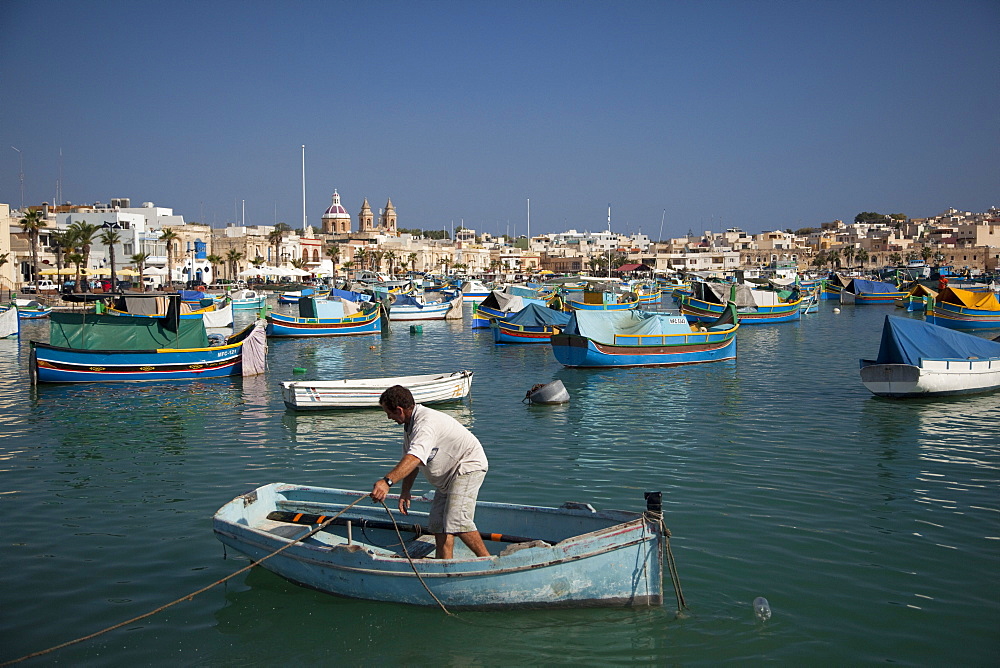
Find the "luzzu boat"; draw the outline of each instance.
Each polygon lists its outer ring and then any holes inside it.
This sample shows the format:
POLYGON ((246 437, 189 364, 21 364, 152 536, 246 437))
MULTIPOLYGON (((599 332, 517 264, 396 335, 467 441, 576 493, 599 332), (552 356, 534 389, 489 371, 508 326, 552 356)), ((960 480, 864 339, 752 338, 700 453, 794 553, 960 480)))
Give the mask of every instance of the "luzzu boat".
POLYGON ((473 303, 478 303, 483 301, 489 296, 491 289, 481 282, 477 280, 467 280, 462 283, 460 289, 465 301, 473 303))
POLYGON ((898 299, 894 302, 897 307, 903 308, 907 311, 925 311, 929 301, 933 301, 937 297, 937 292, 923 284, 917 283, 910 289, 904 297, 898 299))
POLYGON ((874 360, 860 360, 861 379, 866 388, 877 396, 895 398, 944 396, 985 392, 1000 389, 1000 342, 949 329, 915 319, 886 315, 878 357, 874 360))
POLYGON ((489 296, 482 302, 474 306, 471 327, 475 329, 490 328, 492 319, 505 318, 521 310, 529 303, 545 304, 545 300, 537 297, 537 291, 529 291, 534 297, 524 296, 512 293, 507 290, 493 290, 489 296))
POLYGON ((249 289, 242 289, 229 292, 230 302, 234 310, 258 310, 266 306, 266 294, 249 289))
POLYGON ((221 345, 211 346, 203 321, 172 318, 123 317, 81 312, 62 312, 51 314, 49 343, 31 341, 30 366, 33 381, 60 383, 106 381, 141 381, 188 380, 237 375, 251 375, 263 372, 266 343, 263 321, 257 321, 238 333, 223 339, 221 345))
POLYGON ((494 338, 494 342, 498 344, 521 344, 550 343, 552 336, 561 332, 567 325, 572 317, 571 313, 550 308, 534 303, 530 303, 518 312, 491 320, 490 325, 494 338))
POLYGON ((395 495, 386 498, 386 508, 362 501, 370 493, 272 482, 235 498, 217 511, 212 522, 217 539, 285 579, 322 592, 350 598, 425 606, 445 605, 448 609, 506 609, 560 607, 641 607, 662 605, 666 538, 659 492, 647 493, 647 512, 597 511, 588 504, 569 503, 557 508, 477 501, 475 518, 491 556, 477 557, 456 539, 453 559, 427 558, 434 551, 434 536, 426 530, 431 501, 428 497, 413 497, 408 516, 397 514, 395 495))
POLYGON ((965 330, 1000 329, 1000 303, 993 292, 974 292, 958 288, 947 287, 940 291, 927 311, 926 321, 952 329, 965 330))
POLYGON ((295 410, 310 410, 379 407, 379 399, 384 391, 395 384, 408 388, 417 403, 430 404, 462 400, 470 394, 473 375, 472 371, 464 370, 451 373, 428 374, 398 377, 309 381, 287 381, 282 383, 282 397, 287 408, 295 410))
POLYGON ((449 318, 462 317, 462 307, 463 295, 459 292, 455 298, 430 302, 425 302, 411 295, 398 293, 389 308, 389 320, 398 321, 442 320, 449 318))
POLYGON ((374 302, 356 303, 342 298, 330 299, 318 299, 309 297, 299 299, 299 316, 291 316, 272 312, 267 315, 267 334, 273 337, 296 337, 362 335, 381 332, 384 311, 380 303, 374 302))
POLYGON ((718 361, 736 358, 736 333, 739 326, 735 306, 730 303, 721 317, 707 327, 690 323, 683 315, 658 313, 635 310, 618 312, 576 311, 564 331, 551 337, 551 343, 556 359, 567 367, 606 367, 671 366, 718 361))
POLYGON ((12 304, 17 311, 18 318, 22 320, 38 319, 47 318, 53 310, 51 307, 45 306, 34 300, 24 299, 15 299, 12 304))
POLYGON ((893 304, 896 299, 900 299, 906 296, 908 292, 891 283, 858 279, 852 279, 840 292, 840 304, 893 304))
POLYGON ((692 322, 713 322, 724 313, 730 300, 734 302, 741 325, 770 324, 798 320, 801 316, 800 306, 803 299, 798 291, 755 290, 743 284, 695 282, 692 286, 693 295, 684 295, 677 298, 681 312, 692 322))

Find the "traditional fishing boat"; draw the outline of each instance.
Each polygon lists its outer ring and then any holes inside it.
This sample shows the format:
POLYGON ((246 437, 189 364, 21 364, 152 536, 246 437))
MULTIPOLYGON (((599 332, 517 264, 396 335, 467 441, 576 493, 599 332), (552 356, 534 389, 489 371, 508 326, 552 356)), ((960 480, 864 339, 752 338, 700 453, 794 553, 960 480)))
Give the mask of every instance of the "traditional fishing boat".
POLYGON ((492 290, 481 282, 477 280, 467 280, 462 283, 460 289, 465 301, 472 303, 479 303, 485 300, 492 290))
POLYGON ((840 300, 840 294, 845 287, 850 283, 852 279, 837 273, 833 273, 826 279, 822 281, 823 289, 821 295, 821 299, 826 300, 840 300))
POLYGON ((417 403, 428 404, 462 400, 470 394, 473 375, 472 371, 464 370, 446 374, 430 374, 383 378, 343 379, 323 381, 291 381, 282 383, 282 396, 286 407, 296 410, 306 410, 379 407, 378 399, 386 389, 395 385, 401 385, 409 389, 417 403))
POLYGON ((236 375, 251 375, 263 372, 266 343, 263 321, 258 320, 237 334, 222 338, 220 345, 211 345, 203 321, 166 318, 123 317, 81 312, 55 312, 50 317, 49 343, 31 341, 30 366, 33 381, 40 382, 147 381, 200 379, 236 375))
POLYGON ((438 301, 426 302, 419 298, 406 294, 397 294, 388 309, 390 321, 399 321, 442 320, 448 318, 461 318, 463 297, 460 291, 455 297, 438 301))
POLYGON ((53 310, 52 307, 45 306, 35 300, 23 299, 13 299, 13 305, 17 312, 18 318, 22 320, 27 320, 47 318, 53 310))
POLYGON ((894 301, 895 305, 899 308, 903 308, 907 311, 921 311, 925 310, 929 301, 933 301, 937 296, 937 292, 921 283, 917 283, 910 288, 905 296, 894 301))
POLYGON ((426 606, 443 605, 450 609, 491 609, 559 607, 626 607, 663 605, 664 551, 666 540, 658 493, 647 493, 647 512, 597 511, 588 504, 568 503, 558 508, 477 501, 475 517, 491 555, 477 558, 458 540, 453 559, 424 558, 434 550, 434 536, 426 533, 431 500, 427 497, 413 498, 408 516, 397 514, 395 495, 386 500, 388 509, 357 502, 369 493, 272 482, 235 498, 214 514, 214 532, 219 540, 288 580, 319 591, 352 598, 426 606))
POLYGON ((299 316, 291 316, 272 312, 267 315, 267 336, 278 337, 296 337, 360 335, 382 332, 382 321, 385 316, 384 310, 379 302, 358 303, 344 299, 318 299, 309 297, 299 299, 299 316))
POLYGON ((589 286, 580 294, 579 298, 566 298, 566 306, 573 310, 600 311, 624 311, 638 308, 640 301, 638 295, 630 291, 621 291, 614 289, 601 289, 601 286, 589 286))
POLYGON ((942 396, 986 392, 1000 388, 1000 342, 953 330, 918 320, 887 315, 883 327, 880 349, 876 360, 860 360, 861 379, 867 389, 878 396, 896 398, 942 396))
POLYGON ((734 301, 741 325, 770 324, 798 320, 801 315, 800 306, 803 299, 797 290, 782 291, 753 289, 744 284, 697 282, 692 283, 692 294, 677 297, 680 310, 691 322, 713 322, 723 314, 729 301, 734 301))
POLYGON ((730 303, 721 317, 709 326, 690 324, 684 315, 670 314, 634 310, 621 312, 575 311, 571 320, 562 332, 551 337, 551 345, 557 361, 568 367, 604 367, 671 366, 718 361, 736 358, 736 333, 739 326, 735 306, 730 303))
POLYGON ((571 319, 571 313, 554 309, 534 303, 530 303, 516 313, 492 320, 490 325, 494 338, 494 342, 498 344, 517 344, 550 343, 551 337, 564 329, 571 319))
POLYGON ((800 304, 800 311, 803 315, 808 314, 813 314, 819 312, 819 302, 822 288, 818 285, 815 285, 809 289, 806 295, 802 300, 800 304))
POLYGON ((959 288, 945 287, 931 303, 927 311, 926 321, 952 329, 965 330, 1000 329, 1000 303, 993 292, 973 292, 959 288))
POLYGON ((493 290, 485 300, 474 307, 471 325, 472 329, 489 328, 492 319, 507 317, 521 310, 529 303, 545 304, 545 299, 539 298, 538 291, 525 289, 526 295, 522 295, 509 291, 515 286, 510 286, 503 290, 493 290))
POLYGON ((117 296, 105 304, 98 302, 95 306, 95 313, 126 317, 148 317, 157 318, 176 317, 187 320, 202 320, 206 328, 220 328, 231 327, 234 323, 232 304, 222 306, 214 303, 194 310, 188 302, 181 301, 179 314, 170 314, 169 309, 169 295, 154 295, 130 294, 117 296))
POLYGON ((840 304, 891 304, 897 299, 905 297, 908 293, 892 283, 859 279, 852 279, 840 292, 840 304))
POLYGON ((230 303, 235 310, 258 310, 266 306, 266 294, 249 289, 242 289, 229 292, 230 303))

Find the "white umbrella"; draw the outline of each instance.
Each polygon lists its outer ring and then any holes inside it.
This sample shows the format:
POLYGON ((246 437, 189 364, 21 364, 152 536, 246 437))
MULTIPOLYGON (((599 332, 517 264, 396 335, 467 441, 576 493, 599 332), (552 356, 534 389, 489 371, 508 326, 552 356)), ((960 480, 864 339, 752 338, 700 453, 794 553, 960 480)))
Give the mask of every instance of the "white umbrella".
POLYGON ((286 275, 291 276, 296 276, 301 277, 310 275, 310 272, 295 268, 285 269, 286 275))
POLYGON ((165 269, 154 267, 149 267, 144 270, 144 275, 151 276, 164 276, 167 274, 167 270, 165 269))

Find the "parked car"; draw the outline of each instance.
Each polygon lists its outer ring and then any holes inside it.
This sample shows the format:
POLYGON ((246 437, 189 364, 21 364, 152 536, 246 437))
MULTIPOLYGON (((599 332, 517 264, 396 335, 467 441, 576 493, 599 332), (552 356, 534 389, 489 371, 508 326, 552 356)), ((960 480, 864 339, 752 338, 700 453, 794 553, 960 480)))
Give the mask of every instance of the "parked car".
MULTIPOLYGON (((58 285, 50 279, 40 279, 38 282, 38 288, 39 292, 54 292, 58 291, 58 285)), ((20 292, 28 294, 35 294, 35 282, 27 283, 20 292)))

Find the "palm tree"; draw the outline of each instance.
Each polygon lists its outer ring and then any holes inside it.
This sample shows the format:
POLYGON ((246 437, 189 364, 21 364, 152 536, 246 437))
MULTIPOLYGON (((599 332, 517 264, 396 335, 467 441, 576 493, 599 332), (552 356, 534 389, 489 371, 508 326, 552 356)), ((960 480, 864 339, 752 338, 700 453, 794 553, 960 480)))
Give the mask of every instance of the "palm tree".
POLYGON ((114 229, 107 229, 99 237, 100 242, 108 248, 111 270, 111 291, 114 292, 118 285, 116 276, 115 261, 115 245, 121 243, 121 235, 114 229))
POLYGON ((73 287, 73 292, 77 293, 81 292, 81 286, 80 286, 82 270, 81 266, 86 262, 86 258, 81 252, 75 252, 67 254, 66 259, 68 263, 76 264, 75 282, 76 281, 73 287))
POLYGON ((853 262, 856 253, 856 249, 852 246, 846 246, 843 250, 843 255, 847 263, 848 268, 850 268, 853 262))
POLYGON ((446 275, 450 275, 449 268, 452 264, 453 260, 449 257, 444 257, 441 262, 443 269, 443 273, 446 275))
POLYGON ((173 282, 174 248, 174 244, 181 238, 173 229, 167 228, 163 228, 159 240, 166 241, 167 265, 167 271, 166 282, 169 290, 173 282))
POLYGON ((210 263, 212 270, 213 281, 217 281, 216 274, 216 267, 223 264, 225 262, 223 258, 215 254, 211 254, 206 257, 206 261, 210 263))
POLYGON ((276 227, 274 230, 268 234, 268 241, 273 246, 274 250, 273 262, 274 266, 279 266, 279 256, 280 246, 284 236, 284 231, 276 227))
POLYGON ((393 276, 395 272, 395 264, 397 257, 395 251, 389 250, 384 252, 384 257, 388 262, 389 272, 390 276, 393 276))
POLYGON ((63 260, 66 253, 74 252, 75 241, 74 234, 69 230, 59 232, 53 232, 49 234, 50 245, 55 248, 57 273, 56 278, 61 293, 63 278, 61 272, 63 265, 63 260))
POLYGON ((920 255, 925 264, 930 260, 934 253, 930 246, 923 246, 920 250, 920 255))
POLYGON ((130 261, 135 265, 139 275, 139 284, 141 292, 145 292, 144 276, 145 264, 149 256, 149 253, 138 253, 130 257, 130 261))
POLYGON ((339 245, 334 243, 326 247, 324 254, 331 259, 333 274, 333 279, 336 283, 337 273, 337 265, 340 258, 340 254, 341 250, 339 245))
MULTIPOLYGON (((84 269, 89 263, 89 256, 92 244, 99 228, 95 225, 80 221, 71 223, 68 229, 72 230, 80 253, 83 257, 83 263, 84 269)), ((74 292, 89 292, 89 279, 86 285, 87 289, 83 291, 81 283, 81 269, 80 264, 77 264, 76 284, 74 287, 74 292)))
POLYGON ((369 258, 369 252, 366 248, 362 247, 357 249, 354 255, 354 257, 360 269, 364 270, 367 265, 367 262, 369 258))
POLYGON ((839 266, 840 258, 840 249, 835 248, 828 251, 826 257, 826 261, 830 264, 831 268, 836 268, 839 266))
POLYGON ((418 258, 418 254, 414 252, 408 253, 407 259, 410 265, 411 271, 416 272, 416 263, 418 258))
POLYGON ((891 253, 889 256, 889 261, 894 265, 899 265, 902 260, 901 254, 897 253, 891 253))
POLYGON ((238 261, 243 258, 243 253, 235 249, 230 249, 225 256, 226 261, 229 263, 231 278, 234 282, 238 274, 238 261))
POLYGON ((22 231, 27 234, 31 249, 32 263, 32 275, 35 285, 35 290, 36 296, 39 292, 38 281, 38 245, 41 228, 47 227, 47 221, 38 210, 31 210, 20 221, 22 231))
POLYGON ((863 270, 866 263, 869 259, 869 255, 868 251, 864 248, 859 248, 856 254, 856 258, 859 262, 863 270))

